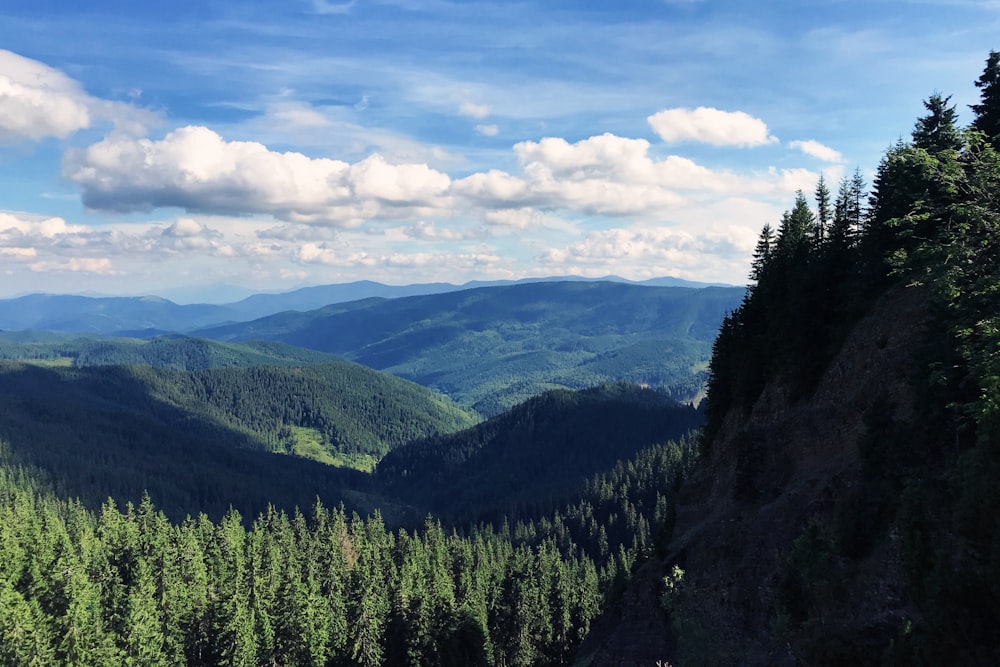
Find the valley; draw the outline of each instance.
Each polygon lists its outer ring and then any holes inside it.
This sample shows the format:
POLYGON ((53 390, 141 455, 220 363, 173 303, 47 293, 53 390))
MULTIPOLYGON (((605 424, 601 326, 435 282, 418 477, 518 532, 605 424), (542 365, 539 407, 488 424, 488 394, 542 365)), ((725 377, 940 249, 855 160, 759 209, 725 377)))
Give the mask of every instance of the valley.
MULTIPOLYGON (((996 662, 1000 555, 1000 52, 990 52, 974 124, 959 128, 950 98, 931 95, 909 138, 887 149, 869 189, 860 168, 833 193, 821 177, 810 200, 800 189, 778 223, 761 228, 746 288, 556 280, 370 295, 310 309, 309 299, 332 290, 296 294, 300 307, 251 319, 253 310, 203 304, 183 307, 158 298, 23 297, 0 305, 5 325, 34 324, 0 334, 0 665, 580 665, 978 665, 996 662)), ((281 300, 262 294, 249 302, 265 310, 281 300)))

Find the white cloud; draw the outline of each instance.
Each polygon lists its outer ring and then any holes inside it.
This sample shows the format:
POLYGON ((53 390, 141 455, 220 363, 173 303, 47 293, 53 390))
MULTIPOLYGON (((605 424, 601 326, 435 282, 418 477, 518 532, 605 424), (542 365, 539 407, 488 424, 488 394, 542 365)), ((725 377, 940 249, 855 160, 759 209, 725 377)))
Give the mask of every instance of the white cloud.
POLYGON ((204 235, 207 229, 204 225, 191 218, 178 218, 175 222, 170 225, 162 232, 162 236, 177 238, 187 238, 200 236, 204 235))
POLYGON ((523 208, 486 210, 482 218, 488 225, 519 230, 540 229, 546 228, 559 230, 570 233, 576 233, 578 227, 573 223, 555 215, 545 213, 528 207, 523 208))
POLYGON ((468 101, 460 103, 459 112, 462 115, 478 119, 482 119, 488 117, 492 112, 491 106, 487 104, 479 104, 468 101))
POLYGON ((33 263, 29 268, 35 272, 63 272, 86 273, 113 275, 117 273, 114 269, 109 258, 87 258, 74 258, 58 261, 49 261, 33 263))
POLYGON ((0 247, 0 254, 19 259, 29 258, 33 258, 37 256, 37 250, 33 247, 0 247))
POLYGON ((532 207, 551 211, 559 209, 609 216, 661 215, 698 200, 723 194, 732 196, 753 194, 765 196, 785 195, 803 187, 803 182, 816 180, 817 174, 805 169, 780 170, 772 168, 760 173, 740 174, 725 170, 712 170, 682 156, 670 155, 658 161, 649 155, 650 143, 643 139, 630 139, 607 133, 572 143, 556 137, 518 143, 513 147, 522 164, 522 175, 516 176, 497 170, 473 174, 452 184, 451 192, 478 206, 494 209, 532 207))
POLYGON ((421 220, 407 227, 398 230, 401 238, 405 240, 446 241, 454 241, 472 239, 482 234, 474 230, 456 230, 443 227, 427 221, 421 220))
POLYGON ((670 143, 691 142, 750 147, 773 143, 778 140, 769 134, 767 125, 761 120, 741 111, 729 112, 707 107, 699 107, 695 109, 684 108, 665 109, 646 118, 652 128, 663 141, 670 143))
POLYGON ((179 207, 193 212, 240 213, 269 213, 280 219, 303 222, 324 222, 350 227, 381 215, 394 216, 386 207, 431 206, 448 188, 450 177, 423 164, 391 164, 377 154, 352 165, 339 160, 309 157, 296 152, 274 153, 258 142, 227 141, 207 127, 189 126, 173 131, 159 141, 111 136, 82 150, 69 151, 64 162, 64 176, 82 186, 84 204, 90 209, 119 212, 146 211, 161 207, 179 207))
POLYGON ((308 129, 329 127, 332 121, 321 112, 307 103, 294 101, 286 101, 278 102, 268 105, 265 116, 266 122, 279 124, 286 132, 290 127, 308 129))
POLYGON ((495 124, 481 124, 475 126, 475 130, 480 134, 487 136, 496 136, 499 132, 499 127, 495 124))
POLYGON ((697 279, 709 275, 731 277, 736 275, 739 282, 745 272, 747 235, 739 228, 730 229, 713 227, 695 232, 671 227, 640 226, 593 231, 580 240, 565 247, 549 249, 539 258, 550 272, 562 272, 593 276, 612 274, 627 275, 638 279, 666 275, 672 275, 697 279))
POLYGON ((355 6, 357 0, 351 0, 348 2, 331 2, 328 0, 313 0, 312 4, 314 13, 328 15, 340 15, 349 13, 351 9, 355 6))
POLYGON ((78 83, 57 70, 9 51, 0 50, 0 139, 22 139, 39 140, 49 136, 63 138, 81 129, 89 127, 92 119, 89 107, 91 100, 78 83))
POLYGON ((49 239, 61 234, 84 231, 86 227, 75 225, 68 225, 62 217, 49 217, 27 213, 0 211, 0 242, 9 241, 11 234, 36 235, 49 239))
POLYGON ((395 204, 431 204, 437 198, 444 194, 450 184, 450 178, 445 174, 432 169, 425 164, 390 165, 380 155, 373 155, 350 167, 349 179, 354 193, 362 199, 374 199, 395 204))
POLYGON ((789 143, 790 148, 799 150, 805 154, 826 162, 835 163, 842 163, 844 160, 843 155, 839 152, 814 140, 796 140, 789 143))
POLYGON ((144 134, 147 126, 157 121, 155 114, 128 104, 94 98, 86 93, 80 84, 63 73, 44 64, 0 48, 0 140, 40 140, 48 137, 65 138, 78 131, 92 127, 96 120, 111 120, 118 131, 133 134, 144 134))

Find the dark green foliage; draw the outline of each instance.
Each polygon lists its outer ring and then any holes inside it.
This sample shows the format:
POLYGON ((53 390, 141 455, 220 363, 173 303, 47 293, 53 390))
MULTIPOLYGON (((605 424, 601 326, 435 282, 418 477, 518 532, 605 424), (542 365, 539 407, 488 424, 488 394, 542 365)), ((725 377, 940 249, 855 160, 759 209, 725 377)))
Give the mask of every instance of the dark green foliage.
POLYGON ((502 415, 461 433, 418 441, 389 453, 378 465, 376 480, 386 485, 388 491, 443 516, 467 520, 499 520, 503 515, 512 520, 549 513, 579 489, 581 482, 654 443, 677 438, 701 424, 701 413, 689 406, 681 406, 655 391, 620 383, 578 392, 562 390, 552 391, 532 399, 502 415))
POLYGON ((345 493, 345 489, 369 487, 363 475, 279 454, 289 451, 288 425, 308 426, 323 435, 330 451, 367 453, 376 456, 413 438, 471 425, 471 417, 441 397, 415 385, 343 362, 338 364, 292 368, 269 367, 212 369, 194 372, 166 371, 140 367, 50 368, 8 363, 0 364, 0 430, 17 460, 46 469, 66 496, 84 498, 93 509, 110 495, 122 502, 139 497, 145 489, 175 518, 204 511, 217 518, 232 504, 251 517, 264 509, 269 502, 283 507, 306 506, 317 493, 330 502, 342 500, 359 509, 371 508, 363 494, 345 493))
POLYGON ((963 145, 961 133, 957 125, 957 114, 954 106, 947 106, 951 96, 943 98, 940 94, 935 94, 923 103, 929 114, 918 120, 913 131, 913 146, 933 154, 937 154, 946 150, 958 151, 963 145))
MULTIPOLYGON (((899 406, 875 386, 859 444, 860 479, 836 500, 832 520, 812 521, 793 544, 778 591, 779 625, 794 636, 804 658, 814 664, 843 664, 874 660, 880 650, 891 664, 993 664, 1000 650, 995 631, 1000 588, 1000 317, 1000 161, 992 128, 998 54, 992 52, 978 84, 984 94, 972 132, 960 129, 947 97, 933 95, 925 104, 929 114, 917 122, 912 141, 891 146, 879 166, 866 212, 860 208, 862 186, 858 176, 840 185, 829 235, 796 257, 799 225, 791 221, 801 202, 783 219, 775 254, 755 253, 754 280, 742 305, 724 321, 711 360, 704 447, 710 449, 728 415, 745 416, 768 383, 792 389, 792 399, 808 394, 810 384, 838 349, 846 331, 881 298, 898 298, 907 289, 926 297, 926 322, 899 323, 923 326, 923 342, 912 354, 914 405, 899 406), (872 554, 897 547, 911 618, 866 637, 845 638, 830 626, 828 613, 845 593, 838 582, 872 554)), ((754 502, 754 447, 743 437, 739 464, 749 472, 737 478, 737 496, 754 502)))
POLYGON ((330 306, 306 313, 283 313, 251 322, 206 330, 201 334, 220 340, 275 340, 339 355, 436 389, 487 416, 493 416, 550 388, 581 389, 605 382, 624 380, 673 390, 678 398, 689 400, 698 394, 711 342, 723 313, 737 304, 742 290, 735 288, 703 288, 656 287, 604 282, 557 282, 483 288, 390 300, 372 299, 330 306))
POLYGON ((972 125, 974 129, 984 133, 995 148, 1000 148, 1000 51, 991 51, 989 55, 983 72, 975 84, 980 90, 981 99, 979 104, 970 105, 976 116, 972 125))
POLYGON ((583 556, 562 556, 550 541, 535 546, 514 546, 507 537, 485 530, 463 539, 430 519, 420 533, 388 533, 378 512, 366 520, 315 504, 311 519, 267 510, 248 530, 239 514, 231 511, 216 525, 203 516, 174 526, 145 498, 138 509, 130 504, 120 511, 109 501, 98 515, 26 486, 23 469, 3 467, 0 476, 0 660, 11 665, 329 665, 488 665, 565 665, 599 610, 600 593, 593 563, 583 556))

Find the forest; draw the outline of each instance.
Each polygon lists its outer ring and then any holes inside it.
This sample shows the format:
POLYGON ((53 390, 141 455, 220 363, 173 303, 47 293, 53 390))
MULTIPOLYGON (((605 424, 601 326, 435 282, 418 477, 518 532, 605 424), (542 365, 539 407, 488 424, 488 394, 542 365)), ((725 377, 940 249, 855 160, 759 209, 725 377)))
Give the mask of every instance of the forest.
MULTIPOLYGON (((801 191, 780 221, 762 228, 743 300, 725 318, 712 347, 704 409, 676 403, 664 391, 622 382, 544 392, 486 419, 424 387, 353 364, 267 344, 222 348, 195 338, 109 347, 27 337, 0 341, 0 356, 17 357, 34 344, 34 359, 0 362, 0 665, 614 665, 610 651, 635 587, 657 574, 656 607, 638 611, 661 640, 648 664, 774 664, 789 654, 797 664, 991 664, 1000 653, 996 627, 1000 588, 1000 136, 1000 52, 991 52, 976 85, 982 95, 970 127, 960 127, 950 97, 933 93, 908 139, 889 146, 869 188, 859 169, 832 189, 820 179, 811 202, 801 191), (816 397, 859 326, 909 298, 916 341, 901 368, 908 392, 867 385, 862 434, 838 444, 852 461, 836 494, 796 508, 792 539, 767 546, 779 567, 750 582, 730 564, 762 541, 754 524, 795 480, 780 459, 796 445, 770 436, 765 426, 816 397), (890 612, 858 603, 876 595, 860 582, 900 580, 890 612), (725 558, 698 560, 699 543, 725 541, 725 558), (712 497, 711 476, 732 470, 732 486, 712 497), (742 512, 719 520, 713 512, 727 502, 742 512), (108 363, 71 366, 86 355, 108 363)), ((889 337, 869 343, 890 350, 889 337)))
MULTIPOLYGON (((856 482, 811 517, 803 514, 800 534, 789 547, 775 594, 773 633, 797 644, 805 661, 898 664, 991 664, 1000 650, 994 630, 1000 590, 1000 525, 998 521, 1000 354, 1000 53, 993 51, 976 85, 982 95, 970 127, 960 127, 950 98, 936 92, 924 101, 926 113, 916 121, 909 141, 898 140, 883 155, 869 192, 859 171, 841 183, 835 196, 820 180, 812 209, 802 192, 776 228, 763 227, 753 259, 752 280, 742 304, 725 319, 713 348, 702 452, 709 459, 722 441, 736 445, 734 496, 748 507, 761 506, 775 490, 760 487, 772 444, 754 416, 763 395, 780 386, 789 410, 808 401, 821 381, 829 382, 830 365, 854 327, 894 308, 903 316, 874 345, 889 350, 894 336, 914 339, 898 377, 884 377, 868 388, 862 437, 841 444, 856 454, 856 482), (854 581, 886 550, 900 560, 899 619, 864 639, 845 629, 843 636, 825 620, 835 608, 849 620, 854 581)), ((883 582, 896 575, 883 564, 883 582)))

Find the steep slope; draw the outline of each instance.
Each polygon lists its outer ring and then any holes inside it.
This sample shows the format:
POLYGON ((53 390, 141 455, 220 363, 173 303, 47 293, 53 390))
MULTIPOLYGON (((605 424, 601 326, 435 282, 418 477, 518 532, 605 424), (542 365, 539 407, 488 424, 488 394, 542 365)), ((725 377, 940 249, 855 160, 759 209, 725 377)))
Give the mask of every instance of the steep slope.
POLYGON ((787 377, 768 383, 749 411, 730 410, 706 460, 678 495, 675 533, 669 559, 685 570, 684 596, 678 603, 677 621, 687 627, 681 654, 693 662, 767 664, 789 656, 789 641, 796 659, 868 661, 873 650, 879 655, 915 612, 907 601, 898 541, 875 538, 870 552, 851 559, 841 558, 857 530, 852 513, 866 510, 857 494, 864 482, 861 451, 870 435, 872 418, 903 422, 912 415, 914 362, 913 351, 921 345, 927 310, 926 290, 911 288, 891 291, 853 328, 823 374, 809 399, 791 402, 787 377), (822 625, 827 645, 817 644, 815 625, 798 623, 805 616, 822 625))
POLYGON ((464 521, 536 518, 558 507, 590 477, 610 469, 617 461, 629 459, 644 447, 678 438, 701 424, 702 415, 692 407, 679 405, 662 394, 633 385, 617 384, 580 391, 554 390, 529 400, 498 417, 461 432, 419 440, 389 453, 378 465, 376 480, 385 486, 386 491, 444 517, 464 521))
POLYGON ((665 659, 678 664, 983 665, 997 664, 1000 593, 1000 268, 1000 158, 995 139, 958 129, 947 99, 935 94, 924 104, 929 114, 916 122, 912 143, 897 142, 881 162, 867 213, 856 204, 865 200, 860 172, 842 187, 834 207, 817 187, 820 216, 814 216, 801 192, 776 232, 765 226, 755 251, 751 286, 742 305, 724 320, 712 352, 701 463, 677 497, 675 530, 666 558, 649 564, 642 582, 660 581, 660 608, 669 612, 670 627, 660 626, 662 653, 624 663, 614 652, 628 632, 624 606, 606 632, 591 664, 632 664, 665 659))
POLYGON ((743 291, 737 288, 708 288, 652 287, 603 282, 560 282, 495 287, 391 300, 372 299, 337 305, 306 313, 284 313, 252 322, 200 331, 199 335, 220 340, 273 340, 341 355, 368 366, 389 372, 439 390, 489 417, 549 388, 583 388, 603 382, 623 380, 663 387, 678 387, 679 398, 692 398, 701 384, 712 338, 724 313, 736 306, 743 291))

